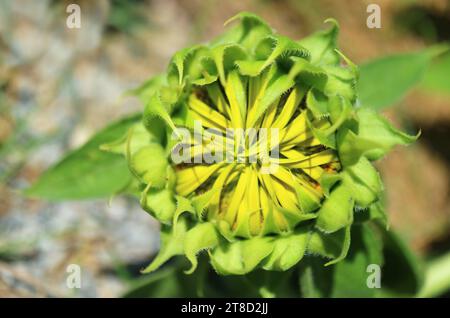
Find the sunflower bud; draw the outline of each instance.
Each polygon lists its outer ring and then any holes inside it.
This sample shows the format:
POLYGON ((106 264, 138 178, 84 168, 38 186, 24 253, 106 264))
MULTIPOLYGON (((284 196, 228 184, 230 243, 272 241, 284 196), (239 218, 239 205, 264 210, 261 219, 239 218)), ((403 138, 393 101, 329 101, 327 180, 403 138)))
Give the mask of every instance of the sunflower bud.
POLYGON ((207 44, 181 50, 174 55, 163 80, 150 81, 138 91, 146 105, 142 124, 132 129, 122 143, 141 198, 142 207, 163 223, 161 231, 162 243, 160 253, 144 272, 151 272, 174 255, 185 255, 192 264, 191 272, 197 267, 197 253, 207 249, 212 266, 220 274, 245 274, 257 268, 284 271, 297 264, 306 253, 319 254, 331 265, 345 258, 350 244, 350 229, 357 213, 365 215, 362 219, 385 218, 379 201, 383 185, 371 161, 381 158, 395 145, 412 143, 416 137, 399 132, 377 114, 364 107, 355 108, 358 70, 336 47, 338 23, 330 19, 331 28, 298 41, 276 34, 263 20, 253 14, 241 13, 228 22, 239 22, 221 36, 207 44))

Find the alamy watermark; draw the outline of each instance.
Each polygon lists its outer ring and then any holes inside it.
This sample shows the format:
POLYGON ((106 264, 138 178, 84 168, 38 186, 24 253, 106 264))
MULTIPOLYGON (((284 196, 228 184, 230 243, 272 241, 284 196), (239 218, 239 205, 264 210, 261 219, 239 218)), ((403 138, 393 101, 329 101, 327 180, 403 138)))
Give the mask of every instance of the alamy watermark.
POLYGON ((366 9, 367 13, 370 13, 367 18, 366 23, 367 27, 370 29, 376 28, 379 29, 381 28, 381 9, 379 5, 377 4, 369 4, 366 9))
POLYGON ((70 29, 72 29, 77 28, 77 29, 81 28, 81 9, 79 5, 77 4, 69 4, 66 8, 66 13, 70 13, 69 14, 66 20, 66 26, 70 29))
POLYGON ((370 273, 366 279, 366 283, 367 287, 371 289, 376 288, 381 288, 381 269, 380 265, 376 264, 369 264, 366 269, 366 273, 370 273))
POLYGON ((80 289, 81 287, 81 268, 79 265, 75 264, 71 264, 67 266, 66 271, 68 274, 66 278, 66 284, 67 288, 72 289, 80 289))

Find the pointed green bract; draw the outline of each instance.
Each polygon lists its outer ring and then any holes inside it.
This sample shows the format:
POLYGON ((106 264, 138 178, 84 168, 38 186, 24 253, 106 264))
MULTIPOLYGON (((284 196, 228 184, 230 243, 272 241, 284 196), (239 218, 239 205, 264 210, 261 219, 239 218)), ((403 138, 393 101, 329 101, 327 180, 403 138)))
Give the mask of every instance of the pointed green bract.
POLYGON ((358 120, 356 129, 342 129, 338 135, 339 152, 341 161, 345 166, 350 166, 358 162, 362 155, 370 160, 377 160, 381 158, 392 149, 395 145, 407 145, 415 141, 419 135, 413 136, 404 133, 396 129, 385 119, 380 115, 369 109, 362 108, 358 110, 356 115, 358 120))
POLYGON ((178 196, 175 196, 176 200, 176 209, 174 213, 173 219, 173 223, 174 227, 175 227, 181 214, 185 213, 186 212, 193 214, 197 213, 195 209, 192 205, 191 201, 188 199, 184 197, 180 196, 176 195, 178 196))
POLYGON ((158 254, 154 260, 141 272, 144 273, 149 273, 154 271, 157 269, 168 260, 174 256, 183 254, 184 250, 183 247, 183 243, 185 238, 187 227, 187 223, 184 221, 180 221, 174 228, 167 226, 163 226, 161 230, 161 243, 160 250, 158 254))
POLYGON ((335 65, 339 63, 340 59, 339 54, 335 51, 337 48, 337 39, 339 31, 339 26, 336 20, 331 19, 324 21, 333 24, 329 29, 324 31, 320 31, 305 38, 297 42, 308 50, 309 50, 311 55, 311 61, 313 64, 324 65, 329 65, 327 64, 335 65))
POLYGON ((191 263, 191 269, 188 270, 187 273, 192 273, 196 268, 198 263, 197 259, 197 255, 200 251, 212 248, 219 244, 219 236, 217 231, 214 225, 208 222, 204 223, 201 223, 195 226, 188 231, 185 238, 184 245, 184 252, 186 256, 191 263))
POLYGON ((144 111, 144 123, 146 123, 150 121, 148 120, 155 118, 159 118, 165 122, 172 130, 176 130, 175 126, 170 116, 169 110, 168 110, 162 102, 160 98, 156 93, 149 101, 144 111))

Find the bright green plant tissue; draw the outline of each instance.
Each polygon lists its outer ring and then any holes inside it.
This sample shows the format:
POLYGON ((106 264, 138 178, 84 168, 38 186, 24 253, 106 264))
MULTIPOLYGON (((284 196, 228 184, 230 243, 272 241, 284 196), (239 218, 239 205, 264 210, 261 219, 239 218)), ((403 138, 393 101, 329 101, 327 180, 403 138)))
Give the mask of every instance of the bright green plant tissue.
POLYGON ((302 261, 305 254, 321 255, 325 265, 335 264, 345 258, 351 244, 351 230, 356 212, 367 215, 367 220, 374 218, 384 219, 383 213, 370 213, 379 203, 383 187, 378 173, 371 162, 381 158, 396 145, 406 145, 417 139, 393 128, 384 118, 368 108, 356 108, 357 97, 358 68, 337 49, 338 23, 328 19, 329 28, 297 41, 275 33, 263 20, 252 14, 242 12, 227 22, 232 25, 226 33, 206 44, 184 49, 174 55, 162 80, 158 77, 158 85, 144 86, 137 91, 146 104, 142 122, 133 126, 122 140, 104 147, 123 153, 135 178, 131 186, 140 195, 142 207, 163 223, 161 252, 144 272, 151 272, 175 255, 185 255, 191 264, 190 273, 196 269, 198 253, 206 252, 216 273, 244 275, 258 268, 270 271, 286 271, 302 261), (226 134, 239 128, 255 131, 254 135, 226 134), (185 160, 181 163, 173 161, 173 154, 181 148, 185 160), (217 145, 222 145, 223 160, 206 161, 219 153, 217 145), (271 128, 277 129, 276 146, 272 142, 271 128), (182 138, 180 127, 192 137, 189 141, 182 138), (200 123, 200 135, 195 133, 195 123, 200 123), (263 138, 262 129, 268 130, 269 134, 263 138), (276 160, 275 171, 268 171, 276 160), (277 159, 272 155, 277 147, 277 159), (253 155, 260 159, 251 161, 253 155), (246 149, 240 152, 239 145, 246 149))

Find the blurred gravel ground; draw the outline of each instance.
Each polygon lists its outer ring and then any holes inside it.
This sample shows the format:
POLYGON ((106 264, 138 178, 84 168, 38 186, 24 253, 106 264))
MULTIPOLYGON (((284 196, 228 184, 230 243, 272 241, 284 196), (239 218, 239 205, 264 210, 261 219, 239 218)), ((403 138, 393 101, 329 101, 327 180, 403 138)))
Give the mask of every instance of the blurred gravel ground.
POLYGON ((84 143, 90 135, 113 119, 141 109, 137 101, 120 99, 121 94, 155 72, 153 64, 142 59, 137 67, 125 68, 124 64, 133 65, 135 59, 131 44, 122 39, 110 42, 103 38, 105 24, 110 8, 106 1, 82 2, 82 28, 76 31, 65 28, 65 3, 56 5, 47 1, 9 1, 1 3, 2 64, 1 81, 5 88, 3 101, 10 111, 5 119, 12 128, 2 134, 10 138, 1 150, 2 157, 0 175, 6 185, 1 187, 0 252, 1 258, 0 281, 8 287, 0 288, 0 295, 5 290, 12 289, 8 295, 31 295, 42 296, 46 293, 67 296, 102 297, 118 296, 124 290, 124 278, 117 275, 117 266, 147 260, 158 247, 157 224, 134 203, 122 198, 115 198, 109 208, 106 201, 51 204, 35 200, 24 200, 16 190, 28 186, 42 171, 61 157, 64 152, 84 143), (82 289, 72 291, 66 287, 66 266, 72 262, 82 267, 82 289), (29 285, 28 289, 18 288, 22 285, 29 285), (17 280, 11 279, 17 275, 22 278, 17 280))
MULTIPOLYGON (((158 224, 140 209, 137 203, 126 198, 115 198, 108 207, 107 201, 51 203, 23 198, 18 190, 28 186, 49 166, 58 160, 65 152, 82 144, 96 131, 112 120, 137 111, 143 107, 133 98, 121 98, 124 91, 137 85, 149 77, 163 71, 171 55, 180 48, 209 38, 223 31, 222 22, 241 10, 253 11, 267 20, 281 33, 297 38, 322 27, 322 20, 334 16, 341 24, 340 44, 344 53, 358 63, 383 54, 419 49, 427 44, 423 40, 394 28, 394 14, 407 4, 416 3, 441 11, 447 1, 405 1, 383 0, 377 1, 383 8, 383 29, 371 31, 365 27, 367 1, 296 0, 274 1, 206 1, 202 0, 178 1, 77 1, 82 9, 82 29, 69 29, 65 27, 66 6, 73 1, 0 1, 0 297, 34 296, 117 297, 127 288, 129 282, 137 273, 136 268, 145 264, 158 248, 158 224), (73 290, 66 288, 66 269, 68 264, 79 264, 82 269, 82 288, 73 290)), ((450 126, 449 98, 438 99, 416 92, 396 108, 385 113, 400 125, 415 129, 421 126, 427 139, 408 149, 398 149, 391 156, 379 163, 387 188, 387 200, 393 228, 397 229, 420 251, 424 252, 432 242, 446 236, 449 231, 450 200, 448 159, 426 141, 433 138, 429 128, 441 124, 450 126)))

